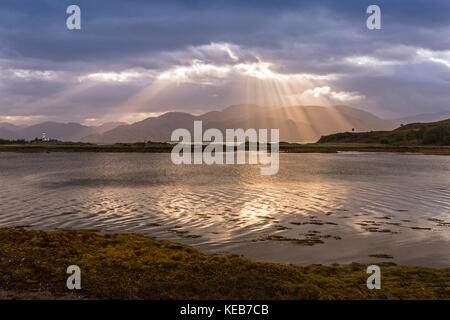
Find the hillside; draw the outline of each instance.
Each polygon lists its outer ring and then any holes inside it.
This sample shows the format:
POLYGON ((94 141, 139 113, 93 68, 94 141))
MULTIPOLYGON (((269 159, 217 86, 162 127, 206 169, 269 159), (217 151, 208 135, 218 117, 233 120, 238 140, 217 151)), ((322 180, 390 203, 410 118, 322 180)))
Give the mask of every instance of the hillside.
POLYGON ((405 117, 400 118, 393 120, 399 126, 402 124, 418 123, 422 123, 435 122, 450 118, 450 111, 441 111, 443 112, 427 113, 419 114, 411 116, 405 117))
POLYGON ((390 121, 381 119, 367 112, 354 108, 343 106, 326 107, 316 106, 270 107, 262 107, 255 105, 233 105, 221 111, 213 111, 197 116, 186 113, 176 112, 170 112, 157 117, 152 117, 130 125, 121 126, 101 134, 90 135, 82 139, 83 142, 104 143, 151 141, 160 141, 165 142, 170 141, 173 130, 184 127, 193 133, 193 121, 198 120, 203 121, 203 129, 216 128, 224 132, 228 128, 280 129, 280 140, 291 142, 312 142, 317 140, 321 135, 325 135, 354 128, 358 131, 394 129, 395 124, 390 121))
POLYGON ((85 136, 97 133, 101 134, 102 133, 111 130, 125 123, 119 122, 114 122, 106 123, 100 126, 87 126, 76 123, 69 123, 47 122, 39 123, 34 125, 21 127, 9 123, 3 122, 0 125, 0 139, 9 140, 17 140, 21 139, 28 140, 33 140, 36 138, 41 138, 43 132, 46 132, 48 138, 64 141, 79 141, 85 136))
POLYGON ((392 131, 374 131, 357 133, 349 132, 339 133, 321 137, 318 143, 372 143, 398 145, 450 145, 450 119, 429 123, 414 123, 402 126, 392 131))
POLYGON ((0 128, 5 129, 11 132, 16 132, 20 130, 22 128, 13 124, 11 124, 7 122, 0 122, 0 128))
POLYGON ((14 132, 6 128, 2 127, 0 127, 0 139, 8 140, 12 140, 17 139, 17 134, 14 132))

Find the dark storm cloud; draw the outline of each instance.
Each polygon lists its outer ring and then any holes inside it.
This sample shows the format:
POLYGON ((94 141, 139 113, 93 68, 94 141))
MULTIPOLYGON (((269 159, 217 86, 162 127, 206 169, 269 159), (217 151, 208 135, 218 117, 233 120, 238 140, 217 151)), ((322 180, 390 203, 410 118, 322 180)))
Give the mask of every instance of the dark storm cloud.
POLYGON ((244 46, 270 49, 285 43, 297 42, 329 49, 316 51, 315 55, 324 57, 359 52, 369 52, 376 46, 402 43, 422 46, 434 49, 449 49, 449 41, 443 41, 440 29, 449 27, 448 15, 450 4, 443 1, 380 1, 383 12, 383 29, 375 33, 365 29, 365 9, 372 1, 176 1, 77 1, 83 12, 83 31, 71 32, 65 29, 65 8, 74 1, 2 1, 0 8, 2 42, 7 44, 6 55, 45 60, 49 62, 108 62, 125 66, 134 66, 134 58, 148 54, 181 49, 189 45, 195 46, 216 42, 229 42, 244 46))
MULTIPOLYGON (((37 100, 67 90, 78 84, 77 80, 82 74, 140 68, 150 70, 164 70, 178 64, 185 64, 195 58, 207 63, 224 64, 231 58, 225 54, 192 49, 215 43, 226 43, 239 47, 239 62, 255 61, 256 57, 272 62, 278 72, 291 73, 343 74, 348 76, 336 83, 340 90, 361 92, 368 99, 365 103, 383 114, 408 114, 416 112, 429 112, 449 109, 450 94, 448 89, 449 67, 442 63, 417 60, 416 50, 422 48, 433 51, 450 50, 450 2, 438 0, 382 1, 261 1, 220 1, 216 0, 200 1, 113 1, 1 0, 0 6, 0 115, 17 113, 56 114, 62 119, 82 121, 86 117, 100 115, 138 90, 138 84, 105 84, 68 99, 57 100, 58 106, 52 104, 27 106, 28 99, 37 100), (69 4, 78 4, 82 10, 82 31, 68 31, 65 26, 66 9, 69 4), (382 30, 372 31, 365 27, 366 9, 369 4, 378 4, 382 10, 382 30), (8 74, 7 70, 21 69, 56 72, 55 78, 45 80, 17 78, 8 74), (368 56, 391 63, 391 73, 384 70, 390 66, 371 69, 366 66, 347 62, 348 57, 368 56), (408 96, 408 90, 413 90, 414 94, 408 96), (394 85, 400 90, 391 91, 394 85)), ((192 110, 195 105, 214 108, 230 102, 224 98, 230 90, 210 86, 205 89, 180 88, 169 97, 158 97, 159 110, 176 104, 173 97, 190 98, 186 111, 192 110), (203 93, 194 97, 193 92, 203 93)))

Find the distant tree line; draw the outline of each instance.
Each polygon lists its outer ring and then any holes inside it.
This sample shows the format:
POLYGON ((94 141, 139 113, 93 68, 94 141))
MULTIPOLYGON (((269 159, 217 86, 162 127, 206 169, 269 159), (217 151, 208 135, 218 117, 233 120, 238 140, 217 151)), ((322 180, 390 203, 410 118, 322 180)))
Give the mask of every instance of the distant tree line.
POLYGON ((0 145, 17 144, 27 144, 28 142, 26 140, 22 139, 16 140, 12 140, 0 139, 0 145))
MULTIPOLYGON (((16 140, 2 139, 0 137, 0 145, 20 144, 30 144, 43 142, 43 140, 38 138, 36 138, 30 141, 23 139, 14 139, 16 140)), ((54 143, 59 141, 58 140, 52 139, 44 142, 50 142, 54 143)))

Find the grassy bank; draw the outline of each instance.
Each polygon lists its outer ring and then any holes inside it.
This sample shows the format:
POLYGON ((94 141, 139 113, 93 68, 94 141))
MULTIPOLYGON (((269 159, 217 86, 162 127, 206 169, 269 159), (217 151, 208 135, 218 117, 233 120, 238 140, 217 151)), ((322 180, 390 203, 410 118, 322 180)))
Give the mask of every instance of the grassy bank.
POLYGON ((382 152, 405 153, 414 153, 440 155, 450 155, 450 147, 422 146, 395 146, 359 143, 313 143, 315 144, 298 145, 292 144, 284 146, 280 146, 280 152, 295 153, 326 153, 349 152, 382 152))
POLYGON ((11 144, 0 144, 0 152, 36 153, 57 152, 141 152, 158 153, 171 152, 172 148, 172 145, 164 143, 145 143, 123 144, 99 145, 84 143, 71 143, 67 142, 47 143, 39 142, 37 143, 11 144))
POLYGON ((446 146, 450 146, 450 119, 429 123, 411 123, 390 131, 351 132, 336 133, 326 136, 322 136, 318 142, 321 143, 360 143, 373 144, 396 145, 401 145, 405 146, 412 145, 425 145, 446 146))
MULTIPOLYGON (((371 144, 351 143, 327 143, 305 144, 295 144, 281 143, 279 150, 283 153, 333 153, 349 151, 356 152, 386 152, 409 153, 416 153, 442 155, 450 155, 450 147, 440 146, 395 146, 371 144)), ((57 152, 120 152, 159 153, 167 153, 172 151, 172 145, 164 144, 147 145, 137 144, 96 145, 88 144, 43 144, 0 145, 0 152, 36 153, 57 152)))
POLYGON ((76 292, 75 298, 102 299, 450 299, 450 269, 432 269, 428 268, 396 266, 391 263, 378 263, 382 272, 382 290, 368 290, 366 286, 366 266, 359 264, 344 266, 331 266, 311 265, 305 267, 254 262, 248 259, 232 256, 206 255, 188 246, 166 241, 157 241, 151 238, 134 234, 100 235, 87 231, 58 231, 54 232, 30 231, 18 228, 0 229, 0 291, 10 293, 3 297, 30 298, 38 291, 57 298, 66 298, 70 293, 66 286, 66 268, 74 263, 82 269, 82 289, 76 292))

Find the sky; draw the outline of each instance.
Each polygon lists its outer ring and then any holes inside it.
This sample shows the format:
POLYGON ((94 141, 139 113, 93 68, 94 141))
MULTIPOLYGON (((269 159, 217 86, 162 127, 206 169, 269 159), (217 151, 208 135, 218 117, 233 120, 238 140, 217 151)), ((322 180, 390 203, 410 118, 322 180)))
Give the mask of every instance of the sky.
POLYGON ((251 103, 263 106, 298 105, 347 105, 371 112, 385 119, 450 110, 450 1, 436 0, 345 1, 237 0, 180 1, 108 0, 1 0, 0 5, 0 120, 18 124, 28 124, 46 121, 77 122, 93 126, 110 121, 134 122, 170 111, 180 111, 198 114, 212 110, 219 110, 233 104, 251 103), (73 3, 81 8, 81 30, 68 30, 66 26, 66 8, 73 3), (366 26, 367 6, 377 4, 381 10, 381 30, 369 30, 366 26))

